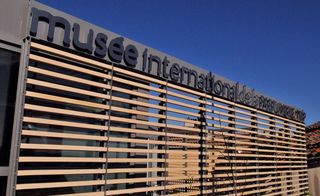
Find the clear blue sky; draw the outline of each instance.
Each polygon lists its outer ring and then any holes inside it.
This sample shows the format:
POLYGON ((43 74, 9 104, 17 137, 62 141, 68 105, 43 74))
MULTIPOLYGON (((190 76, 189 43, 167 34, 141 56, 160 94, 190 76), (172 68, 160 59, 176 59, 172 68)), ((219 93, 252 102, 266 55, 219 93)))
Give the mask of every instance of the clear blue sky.
POLYGON ((39 0, 43 3, 95 24, 119 34, 159 50, 233 80, 243 83, 283 102, 303 109, 307 114, 306 125, 320 120, 320 0, 314 0, 198 0, 80 0, 69 0, 65 1, 49 0, 39 0))

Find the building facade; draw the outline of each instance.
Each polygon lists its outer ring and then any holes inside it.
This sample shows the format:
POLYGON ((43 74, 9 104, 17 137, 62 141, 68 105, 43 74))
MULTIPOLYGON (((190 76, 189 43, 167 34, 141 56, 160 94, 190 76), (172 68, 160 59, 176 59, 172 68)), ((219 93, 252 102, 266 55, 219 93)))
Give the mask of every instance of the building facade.
POLYGON ((54 9, 33 1, 3 1, 1 8, 0 32, 1 106, 0 131, 1 153, 0 182, 2 195, 34 196, 39 195, 230 195, 305 195, 308 191, 308 181, 304 114, 302 110, 287 105, 241 84, 237 83, 133 41, 54 9))
POLYGON ((307 148, 308 166, 309 189, 310 194, 313 195, 319 195, 320 193, 320 185, 319 187, 320 181, 320 138, 319 140, 320 132, 320 123, 319 121, 306 127, 307 148))
MULTIPOLYGON (((313 159, 320 158, 320 121, 317 122, 306 127, 307 148, 307 155, 308 159, 312 160, 313 159)), ((312 167, 311 164, 310 166, 312 167)))

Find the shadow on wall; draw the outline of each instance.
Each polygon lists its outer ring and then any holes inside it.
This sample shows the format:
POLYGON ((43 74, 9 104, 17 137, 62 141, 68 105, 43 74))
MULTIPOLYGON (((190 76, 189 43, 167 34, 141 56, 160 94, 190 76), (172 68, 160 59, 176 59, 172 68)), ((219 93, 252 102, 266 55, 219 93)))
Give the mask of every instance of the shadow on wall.
POLYGON ((315 194, 316 195, 320 195, 320 184, 319 175, 320 175, 318 172, 318 175, 315 175, 314 178, 315 194))
POLYGON ((320 196, 320 167, 318 167, 316 168, 308 169, 309 185, 309 191, 312 196, 320 196))

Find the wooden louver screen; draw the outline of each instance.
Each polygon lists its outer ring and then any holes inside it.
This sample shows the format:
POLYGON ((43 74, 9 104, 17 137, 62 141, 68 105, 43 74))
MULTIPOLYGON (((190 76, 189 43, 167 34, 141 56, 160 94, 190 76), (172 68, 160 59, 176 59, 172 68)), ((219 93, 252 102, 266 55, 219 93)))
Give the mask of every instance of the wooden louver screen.
POLYGON ((18 195, 156 195, 236 195, 263 194, 268 195, 291 194, 303 194, 307 189, 307 181, 304 124, 296 122, 266 113, 193 90, 112 65, 32 42, 26 87, 24 112, 16 190, 18 195))

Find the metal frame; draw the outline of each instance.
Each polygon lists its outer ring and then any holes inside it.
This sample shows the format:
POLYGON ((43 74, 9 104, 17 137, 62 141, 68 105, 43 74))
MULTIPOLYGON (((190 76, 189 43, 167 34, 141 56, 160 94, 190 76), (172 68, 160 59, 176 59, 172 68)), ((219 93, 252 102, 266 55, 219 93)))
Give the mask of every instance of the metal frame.
MULTIPOLYGON (((9 187, 13 187, 15 186, 11 183, 15 176, 13 170, 13 165, 17 162, 15 158, 14 159, 16 153, 19 150, 14 147, 18 145, 16 140, 19 130, 17 127, 17 123, 18 125, 21 121, 21 115, 19 115, 19 114, 22 109, 22 105, 17 103, 24 100, 23 96, 22 98, 22 93, 20 89, 24 84, 24 80, 26 76, 24 74, 25 69, 23 64, 27 61, 22 60, 25 59, 23 55, 28 53, 24 52, 24 45, 19 45, 22 43, 11 43, 7 42, 8 40, 2 41, 4 40, 0 40, 0 48, 2 48, 10 51, 19 53, 20 55, 19 70, 16 94, 16 105, 14 115, 14 119, 12 133, 11 138, 7 138, 12 140, 11 145, 10 152, 9 165, 0 167, 0 176, 3 177, 7 177, 7 188, 6 195, 8 196, 12 196, 15 194, 8 189, 12 189, 9 187)), ((3 38, 4 34, 0 34, 1 39, 7 39, 8 37, 4 36, 3 38)))
POLYGON ((8 42, 3 39, 2 35, 0 35, 0 48, 1 48, 15 52, 20 53, 21 53, 21 47, 22 46, 18 45, 11 43, 8 42))
MULTIPOLYGON (((20 149, 21 135, 21 130, 23 114, 25 95, 26 86, 27 70, 29 59, 30 45, 31 41, 29 35, 22 40, 19 44, 21 44, 20 61, 19 73, 18 77, 16 97, 16 101, 14 119, 12 138, 10 157, 9 173, 7 181, 7 189, 6 196, 15 196, 16 191, 15 190, 17 177, 16 173, 18 168, 18 158, 20 149)), ((27 29, 23 30, 27 35, 27 32, 30 27, 31 23, 31 16, 30 12, 31 8, 31 4, 29 0, 27 11, 28 15, 24 17, 26 17, 26 25, 27 29)))
POLYGON ((12 138, 10 157, 9 173, 7 183, 7 191, 6 196, 15 196, 16 176, 18 162, 19 151, 20 149, 21 131, 23 112, 25 96, 25 92, 27 73, 28 59, 30 47, 30 43, 29 39, 25 39, 25 41, 22 47, 20 55, 20 66, 17 89, 16 98, 16 103, 14 119, 12 138))

